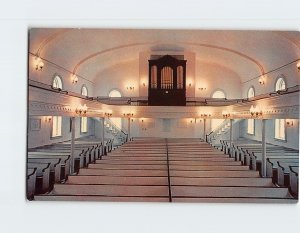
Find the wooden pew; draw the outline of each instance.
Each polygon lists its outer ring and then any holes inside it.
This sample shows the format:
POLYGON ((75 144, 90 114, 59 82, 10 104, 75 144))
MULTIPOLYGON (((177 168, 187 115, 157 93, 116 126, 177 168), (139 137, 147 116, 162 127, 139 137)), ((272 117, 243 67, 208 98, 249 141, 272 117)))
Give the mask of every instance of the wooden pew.
POLYGON ((35 194, 40 194, 49 191, 50 171, 50 163, 27 163, 27 169, 32 169, 36 168, 37 169, 36 176, 36 183, 35 194))
POLYGON ((289 167, 290 171, 290 187, 292 195, 298 199, 299 187, 299 180, 298 176, 299 172, 299 166, 291 166, 289 167))
POLYGON ((27 171, 27 189, 26 187, 27 195, 27 199, 32 200, 34 198, 36 183, 36 174, 37 168, 28 168, 27 171))
POLYGON ((33 158, 29 155, 27 159, 27 162, 30 163, 50 163, 50 186, 57 182, 60 182, 62 174, 62 167, 64 167, 64 165, 61 158, 45 158, 41 157, 37 158, 33 158))
POLYGON ((42 150, 44 151, 32 151, 28 152, 28 158, 32 158, 43 159, 43 158, 48 159, 61 159, 61 170, 60 175, 61 173, 60 180, 66 179, 69 174, 70 168, 70 153, 61 152, 57 152, 49 150, 50 151, 46 151, 42 150))
POLYGON ((299 169, 299 161, 291 162, 292 161, 288 161, 284 160, 286 161, 277 161, 278 168, 277 169, 277 184, 280 186, 286 187, 290 187, 290 172, 290 166, 294 167, 295 171, 297 166, 297 172, 299 169))

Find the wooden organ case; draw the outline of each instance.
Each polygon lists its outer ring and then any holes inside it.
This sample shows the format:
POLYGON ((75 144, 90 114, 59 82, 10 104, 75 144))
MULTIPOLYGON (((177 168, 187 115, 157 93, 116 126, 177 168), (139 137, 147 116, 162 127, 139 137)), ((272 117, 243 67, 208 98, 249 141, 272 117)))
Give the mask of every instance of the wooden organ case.
POLYGON ((183 56, 174 56, 166 55, 158 58, 155 57, 158 57, 153 55, 149 61, 149 84, 148 105, 153 106, 186 106, 186 60, 184 60, 183 56))

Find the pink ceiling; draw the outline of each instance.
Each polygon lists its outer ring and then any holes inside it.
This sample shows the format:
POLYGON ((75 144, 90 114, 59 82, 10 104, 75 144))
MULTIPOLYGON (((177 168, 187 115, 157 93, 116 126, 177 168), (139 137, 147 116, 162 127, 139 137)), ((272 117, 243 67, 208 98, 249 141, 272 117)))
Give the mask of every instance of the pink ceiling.
POLYGON ((245 81, 266 72, 300 58, 300 32, 294 32, 250 31, 212 31, 190 30, 158 30, 86 29, 30 29, 30 52, 35 53, 39 52, 40 56, 82 76, 92 81, 96 78, 98 73, 107 68, 126 61, 138 58, 140 52, 145 51, 193 51, 196 55, 196 59, 205 62, 211 63, 225 67, 233 71, 239 75, 242 81, 245 81))

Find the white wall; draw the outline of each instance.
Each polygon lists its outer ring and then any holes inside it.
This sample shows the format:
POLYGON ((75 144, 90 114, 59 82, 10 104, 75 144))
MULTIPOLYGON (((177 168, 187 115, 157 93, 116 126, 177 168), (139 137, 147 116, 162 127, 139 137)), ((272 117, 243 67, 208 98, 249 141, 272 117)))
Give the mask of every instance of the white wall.
MULTIPOLYGON (((278 145, 299 150, 299 120, 293 120, 294 124, 294 125, 290 127, 286 127, 286 141, 275 139, 275 120, 271 119, 273 120, 267 120, 266 125, 266 142, 271 144, 278 145)), ((247 120, 244 120, 240 122, 240 136, 246 138, 261 141, 262 130, 261 129, 261 120, 255 120, 255 134, 251 135, 247 133, 247 120)))
POLYGON ((258 78, 242 84, 243 96, 245 99, 247 96, 247 92, 252 85, 255 89, 255 95, 258 95, 273 92, 275 91, 275 84, 279 76, 284 75, 285 77, 287 87, 292 87, 300 84, 300 72, 297 70, 296 63, 292 63, 292 64, 281 69, 277 71, 272 72, 266 75, 265 81, 264 85, 259 84, 258 78))
POLYGON ((137 58, 136 60, 132 60, 117 64, 99 73, 96 78, 95 81, 94 96, 107 96, 111 90, 116 89, 120 91, 123 96, 139 96, 139 61, 137 58), (125 89, 128 86, 133 86, 134 90, 133 91, 125 89))
POLYGON ((241 98, 242 94, 240 77, 235 73, 227 68, 213 63, 208 63, 198 60, 196 62, 196 78, 195 91, 196 97, 211 97, 214 91, 219 89, 224 91, 226 94, 226 98, 241 98), (205 90, 199 90, 199 88, 204 87, 207 89, 205 90))
MULTIPOLYGON (((70 124, 70 118, 68 117, 63 117, 62 120, 62 136, 60 137, 51 138, 52 126, 52 121, 50 122, 45 122, 45 117, 43 116, 41 117, 29 117, 28 128, 28 148, 32 148, 45 145, 66 141, 71 139, 70 124), (40 119, 41 121, 41 126, 40 130, 32 130, 30 125, 31 119, 40 119)), ((75 123, 75 138, 78 138, 93 135, 95 134, 95 123, 93 119, 89 118, 88 119, 88 132, 86 133, 81 133, 80 130, 80 118, 77 117, 75 123)))
POLYGON ((68 72, 51 64, 44 61, 44 67, 42 71, 36 71, 34 65, 34 59, 36 59, 32 56, 29 56, 29 79, 51 85, 54 77, 57 73, 62 79, 63 85, 63 89, 66 90, 80 94, 81 94, 81 89, 83 85, 87 85, 86 86, 88 90, 88 96, 93 96, 93 91, 94 83, 91 82, 86 80, 79 77, 78 82, 75 84, 72 83, 71 73, 68 72))

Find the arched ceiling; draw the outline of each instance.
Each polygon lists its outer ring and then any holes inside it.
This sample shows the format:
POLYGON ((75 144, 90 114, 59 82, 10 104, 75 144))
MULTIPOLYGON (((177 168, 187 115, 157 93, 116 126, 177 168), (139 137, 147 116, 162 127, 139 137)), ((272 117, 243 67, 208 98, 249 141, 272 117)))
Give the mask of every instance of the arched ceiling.
POLYGON ((65 68, 87 79, 93 81, 101 71, 122 62, 138 58, 141 51, 178 51, 190 51, 195 53, 197 60, 211 63, 222 66, 238 74, 243 82, 300 58, 300 32, 294 32, 250 31, 223 31, 191 30, 148 30, 120 29, 30 29, 30 46, 29 51, 65 68))

